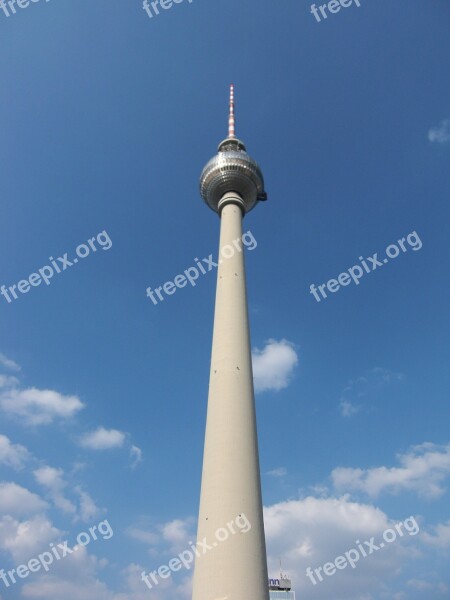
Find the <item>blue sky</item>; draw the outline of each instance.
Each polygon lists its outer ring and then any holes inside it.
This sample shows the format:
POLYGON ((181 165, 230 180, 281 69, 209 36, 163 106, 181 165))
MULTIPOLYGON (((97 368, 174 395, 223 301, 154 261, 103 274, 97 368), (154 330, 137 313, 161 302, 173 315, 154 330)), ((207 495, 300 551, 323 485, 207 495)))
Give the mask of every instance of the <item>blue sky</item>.
POLYGON ((144 291, 166 283, 202 258, 217 253, 219 220, 200 200, 198 189, 199 172, 226 134, 228 84, 236 85, 237 133, 263 169, 269 198, 245 218, 244 227, 256 238, 257 248, 246 253, 263 490, 270 574, 277 575, 279 557, 304 599, 367 600, 438 600, 450 598, 448 563, 450 544, 449 498, 450 460, 448 390, 448 213, 450 144, 449 2, 362 0, 317 23, 307 1, 183 1, 150 20, 139 0, 39 1, 7 17, 1 10, 0 178, 2 191, 0 285, 13 286, 64 254, 73 259, 77 246, 95 238, 96 251, 10 302, 0 295, 0 568, 11 569, 48 549, 49 542, 75 539, 78 533, 107 519, 115 535, 90 543, 84 550, 7 588, 0 582, 0 599, 128 600, 189 598, 191 571, 181 570, 150 593, 140 579, 141 569, 154 570, 185 548, 194 535, 199 495, 216 272, 210 272, 155 306, 144 291), (412 515, 420 525, 420 534, 396 540, 390 547, 315 586, 305 577, 306 568, 320 565, 412 515), (309 291, 361 263, 358 257, 386 257, 385 248, 414 233, 420 244, 406 244, 399 256, 317 302, 309 291))

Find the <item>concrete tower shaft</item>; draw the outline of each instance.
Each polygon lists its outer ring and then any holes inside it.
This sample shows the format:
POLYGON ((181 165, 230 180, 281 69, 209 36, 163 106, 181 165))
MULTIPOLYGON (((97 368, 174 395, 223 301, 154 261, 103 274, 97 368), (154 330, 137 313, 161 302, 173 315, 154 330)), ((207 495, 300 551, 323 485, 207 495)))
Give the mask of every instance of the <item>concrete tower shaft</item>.
MULTIPOLYGON (((207 418, 197 540, 204 540, 215 547, 196 559, 192 600, 268 600, 269 596, 258 451, 247 302, 244 252, 235 251, 231 258, 222 258, 218 270, 207 418), (234 525, 235 534, 230 534, 226 540, 218 542, 215 533, 239 516, 246 517, 252 528, 245 532, 234 525)), ((223 248, 242 236, 242 199, 236 194, 228 194, 221 212, 220 257, 223 248)))

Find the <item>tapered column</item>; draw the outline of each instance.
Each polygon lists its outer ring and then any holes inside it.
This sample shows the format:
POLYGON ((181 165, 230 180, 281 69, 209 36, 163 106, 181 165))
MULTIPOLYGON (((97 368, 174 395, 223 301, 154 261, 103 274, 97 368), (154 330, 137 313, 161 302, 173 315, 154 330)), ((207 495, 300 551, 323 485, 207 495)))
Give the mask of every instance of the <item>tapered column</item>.
MULTIPOLYGON (((192 600, 268 600, 269 596, 261 492, 247 303, 244 253, 242 241, 238 250, 236 246, 242 237, 242 199, 235 194, 236 203, 226 203, 221 212, 220 246, 207 417, 197 541, 205 541, 212 548, 196 559, 192 600), (245 524, 244 516, 251 527, 246 533, 247 525, 241 529, 234 525, 235 535, 230 532, 229 522, 245 524), (230 533, 225 541, 217 541, 216 533, 219 529, 227 529, 230 533)), ((226 202, 230 200, 231 194, 226 194, 226 202)))

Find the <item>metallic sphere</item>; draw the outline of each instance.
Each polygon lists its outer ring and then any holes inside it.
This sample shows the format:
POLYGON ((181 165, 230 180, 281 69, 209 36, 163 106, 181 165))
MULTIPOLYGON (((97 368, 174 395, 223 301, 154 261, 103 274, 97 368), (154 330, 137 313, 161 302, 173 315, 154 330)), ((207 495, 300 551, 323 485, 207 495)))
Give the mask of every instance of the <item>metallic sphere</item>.
POLYGON ((228 138, 219 145, 218 154, 207 163, 202 172, 200 180, 200 192, 202 197, 211 209, 219 213, 224 204, 230 200, 224 199, 225 194, 232 192, 241 197, 239 203, 245 213, 251 210, 259 200, 266 200, 266 194, 264 190, 264 182, 262 173, 256 162, 247 154, 244 144, 236 138, 228 138))

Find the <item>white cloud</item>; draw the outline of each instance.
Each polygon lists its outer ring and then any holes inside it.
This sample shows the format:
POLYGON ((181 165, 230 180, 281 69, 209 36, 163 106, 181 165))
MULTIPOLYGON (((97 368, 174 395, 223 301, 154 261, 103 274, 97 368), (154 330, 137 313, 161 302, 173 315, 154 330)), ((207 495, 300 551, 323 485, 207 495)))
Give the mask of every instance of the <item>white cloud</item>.
POLYGON ((48 466, 44 466, 34 471, 34 475, 37 482, 49 491, 49 495, 55 506, 63 512, 69 514, 76 514, 76 506, 68 499, 64 495, 63 490, 67 487, 67 483, 63 478, 64 473, 62 469, 58 469, 48 466))
POLYGON ((192 529, 195 521, 192 517, 185 519, 176 519, 166 523, 161 526, 162 535, 164 540, 170 544, 171 551, 175 552, 186 549, 188 542, 192 536, 192 529))
POLYGON ((434 535, 426 532, 423 535, 424 542, 432 546, 443 548, 450 548, 450 520, 445 523, 439 524, 433 528, 434 532, 434 535))
POLYGON ((149 545, 154 546, 158 544, 160 540, 160 536, 152 531, 148 531, 141 527, 131 527, 126 530, 126 532, 131 538, 149 545))
POLYGON ((437 592, 438 594, 442 594, 447 593, 449 589, 447 585, 442 582, 432 582, 421 579, 415 578, 408 581, 406 584, 415 590, 428 592, 428 594, 432 592, 437 592))
MULTIPOLYGON (((0 409, 23 424, 31 426, 46 425, 51 423, 57 419, 67 419, 72 417, 85 406, 77 396, 70 396, 48 389, 38 389, 34 387, 23 389, 19 388, 19 380, 14 376, 0 374, 0 409)), ((18 371, 21 367, 0 353, 0 364, 12 370, 18 371)))
POLYGON ((267 390, 280 390, 287 387, 292 377, 294 369, 298 362, 298 357, 293 344, 285 340, 277 341, 272 339, 268 341, 263 349, 253 349, 252 357, 255 391, 260 392, 267 390))
POLYGON ((142 455, 142 450, 138 447, 134 445, 132 445, 130 449, 130 456, 133 460, 132 461, 131 468, 133 469, 137 467, 142 461, 143 460, 142 455))
POLYGON ((84 406, 77 396, 67 396, 51 390, 41 390, 34 388, 30 388, 21 390, 15 389, 4 391, 0 396, 0 408, 9 415, 17 418, 25 424, 33 426, 50 424, 56 419, 67 419, 73 417, 84 406))
POLYGON ((133 563, 126 568, 122 573, 126 583, 125 587, 126 591, 115 596, 113 600, 172 600, 175 598, 178 600, 191 600, 192 596, 192 586, 191 582, 192 576, 192 571, 185 576, 179 574, 176 581, 174 576, 167 579, 160 579, 159 584, 150 591, 141 579, 142 570, 148 573, 148 569, 138 564, 133 563), (179 583, 177 579, 182 579, 179 583))
POLYGON ((80 513, 81 519, 85 522, 90 522, 98 516, 102 511, 95 503, 91 496, 85 491, 81 487, 77 486, 75 490, 78 494, 80 498, 80 513))
POLYGON ((66 497, 64 492, 68 485, 67 481, 64 478, 64 471, 58 467, 58 469, 48 466, 44 466, 35 470, 33 474, 37 482, 47 490, 49 499, 51 499, 56 508, 67 514, 76 515, 76 519, 80 518, 83 522, 92 522, 102 511, 96 505, 94 501, 89 494, 79 486, 74 487, 74 492, 79 496, 79 511, 76 504, 66 497))
POLYGON ((86 547, 79 547, 76 552, 51 565, 51 571, 47 574, 41 572, 28 578, 22 589, 22 598, 49 600, 61 600, 61 598, 67 598, 71 600, 117 600, 118 598, 98 577, 98 571, 105 567, 108 562, 103 559, 99 560, 94 556, 89 554, 86 547))
POLYGON ((22 469, 31 456, 27 449, 23 446, 19 444, 12 444, 10 440, 7 436, 0 434, 0 463, 18 470, 22 469))
POLYGON ((397 382, 404 381, 405 377, 404 374, 392 371, 382 367, 376 367, 372 369, 371 374, 373 376, 376 383, 383 383, 388 384, 393 382, 397 382))
POLYGON ((16 516, 32 514, 48 508, 48 504, 37 495, 22 487, 12 482, 0 482, 0 513, 10 514, 11 515, 16 516))
POLYGON ((25 521, 21 522, 8 515, 0 519, 0 549, 9 553, 16 564, 27 560, 31 557, 45 550, 47 545, 60 536, 61 532, 53 526, 49 520, 42 515, 37 515, 25 521))
POLYGON ((40 484, 45 486, 53 490, 60 490, 64 488, 67 484, 62 480, 63 471, 62 469, 58 469, 48 466, 44 466, 34 471, 34 475, 36 479, 40 484))
POLYGON ((96 450, 102 450, 122 447, 126 437, 123 432, 113 429, 108 430, 102 427, 100 427, 93 431, 89 432, 83 435, 80 439, 80 445, 85 448, 96 450))
POLYGON ((24 585, 22 592, 23 598, 50 600, 60 600, 63 598, 70 598, 70 600, 113 600, 113 594, 109 592, 106 585, 97 579, 91 579, 87 581, 67 580, 51 575, 47 575, 24 585))
POLYGON ((397 467, 387 467, 383 466, 366 470, 355 468, 338 467, 332 471, 332 478, 335 488, 342 491, 361 491, 372 497, 376 497, 383 493, 397 494, 403 491, 412 491, 430 499, 439 497, 444 493, 445 489, 442 484, 450 473, 450 443, 446 446, 440 446, 430 443, 426 443, 411 448, 409 452, 398 456, 398 460, 401 466, 397 467))
POLYGON ((349 381, 342 392, 339 404, 339 409, 343 417, 350 417, 358 413, 362 408, 361 402, 379 392, 384 387, 395 382, 400 382, 404 380, 404 374, 394 372, 382 367, 375 367, 361 376, 349 381))
POLYGON ((286 475, 287 475, 287 469, 283 467, 279 467, 277 468, 276 468, 267 472, 267 476, 268 475, 278 478, 282 477, 286 475))
POLYGON ((0 353, 0 365, 1 365, 10 370, 16 371, 20 371, 22 369, 21 368, 15 361, 10 359, 4 355, 5 354, 0 353))
POLYGON ((137 525, 127 529, 127 534, 134 539, 154 547, 149 551, 153 555, 161 555, 165 553, 173 555, 187 548, 189 543, 195 536, 195 527, 196 519, 189 517, 185 519, 176 519, 163 523, 158 524, 150 529, 144 519, 137 525))
POLYGON ((430 142, 445 143, 450 142, 450 119, 444 119, 439 125, 430 129, 428 133, 428 138, 430 142))
POLYGON ((282 558, 282 568, 293 581, 297 596, 311 600, 359 600, 379 597, 376 592, 382 592, 385 582, 396 576, 400 569, 419 555, 414 548, 416 538, 409 535, 399 538, 387 548, 383 548, 360 560, 354 570, 349 566, 329 577, 323 575, 323 581, 314 585, 306 575, 306 568, 314 569, 334 560, 356 546, 355 541, 369 541, 373 536, 377 542, 384 531, 394 525, 385 513, 373 506, 349 501, 347 495, 339 498, 320 498, 310 497, 278 503, 264 509, 264 516, 268 557, 269 577, 277 577, 279 572, 279 559, 282 558))
POLYGON ((0 374, 0 388, 6 388, 15 387, 19 384, 19 380, 15 377, 13 376, 0 374))
POLYGON ((94 556, 88 554, 87 548, 79 548, 76 554, 73 554, 61 561, 53 564, 51 571, 47 574, 38 574, 28 578, 22 589, 22 597, 26 599, 43 600, 60 600, 65 597, 74 600, 148 600, 150 595, 153 600, 172 600, 176 598, 180 600, 189 600, 191 596, 190 574, 186 577, 179 575, 180 583, 176 582, 174 576, 167 579, 161 579, 159 585, 150 592, 141 579, 141 572, 149 569, 137 564, 131 564, 121 572, 123 579, 123 591, 115 591, 111 589, 99 578, 99 571, 107 567, 107 561, 98 559, 94 556))
POLYGON ((357 405, 352 404, 350 401, 341 399, 339 406, 340 406, 340 409, 342 416, 348 417, 352 416, 358 412, 360 411, 361 407, 357 405))

